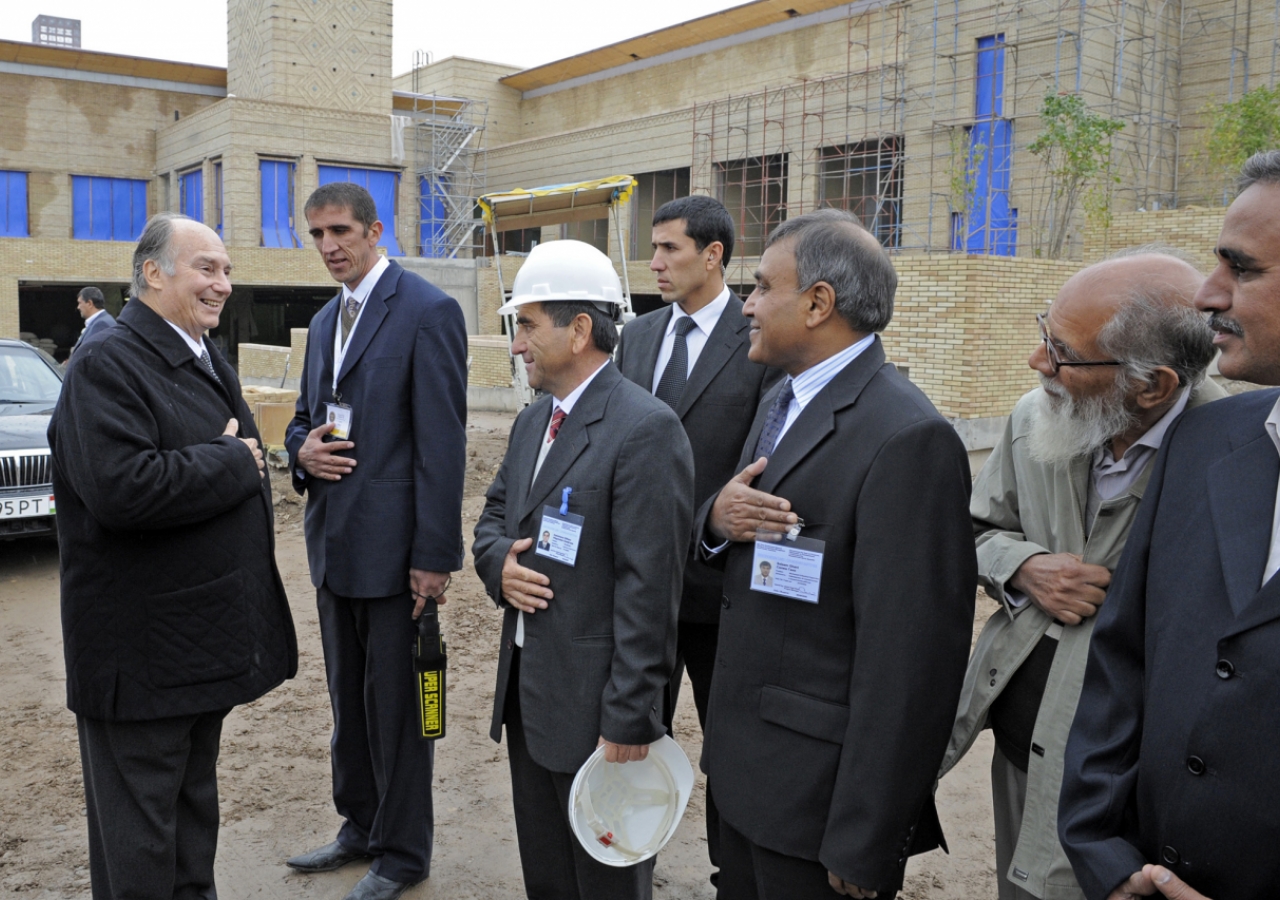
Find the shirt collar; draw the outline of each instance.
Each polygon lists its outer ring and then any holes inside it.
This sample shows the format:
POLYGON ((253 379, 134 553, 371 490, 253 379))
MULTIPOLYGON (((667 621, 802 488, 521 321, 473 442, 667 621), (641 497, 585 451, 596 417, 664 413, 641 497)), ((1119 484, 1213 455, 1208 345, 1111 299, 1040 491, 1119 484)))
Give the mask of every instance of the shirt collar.
POLYGON ((806 370, 790 380, 795 399, 802 411, 812 398, 818 394, 829 382, 873 343, 876 337, 874 333, 867 336, 850 346, 806 370))
POLYGON ((203 343, 203 337, 199 341, 192 339, 189 334, 169 320, 163 319, 183 340, 197 358, 201 357, 205 351, 203 343))
POLYGON ((604 367, 610 362, 607 358, 597 369, 563 399, 553 398, 553 409, 562 409, 566 416, 570 414, 573 407, 580 398, 588 386, 604 367))
POLYGON ((672 314, 665 333, 673 334, 678 320, 683 317, 692 318, 697 328, 709 336, 727 306, 730 295, 730 289, 726 285, 715 299, 691 315, 685 312, 678 303, 674 303, 672 314))
POLYGON ((1280 398, 1278 398, 1269 415, 1265 421, 1265 428, 1267 432, 1276 446, 1279 453, 1280 451, 1280 398))
POLYGON ((389 266, 388 258, 379 254, 375 264, 359 283, 354 291, 345 284, 341 287, 344 305, 350 298, 354 297, 358 306, 362 306, 378 282, 383 273, 389 266))
POLYGON ((93 320, 97 318, 105 312, 105 309, 98 309, 97 311, 86 319, 85 320, 85 327, 87 327, 93 320))
POLYGON ((1147 451, 1158 451, 1168 430, 1174 422, 1185 410, 1189 402, 1191 389, 1188 385, 1182 391, 1177 401, 1159 420, 1128 448, 1119 460, 1114 459, 1109 445, 1105 445, 1094 452, 1094 467, 1107 467, 1147 451))

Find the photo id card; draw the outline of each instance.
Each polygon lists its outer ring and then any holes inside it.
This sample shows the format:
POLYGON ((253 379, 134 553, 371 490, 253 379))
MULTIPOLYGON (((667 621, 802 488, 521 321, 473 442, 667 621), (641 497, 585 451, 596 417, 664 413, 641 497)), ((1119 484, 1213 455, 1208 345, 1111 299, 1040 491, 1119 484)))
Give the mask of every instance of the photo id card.
POLYGON ((341 403, 326 403, 326 422, 334 426, 330 434, 333 438, 343 440, 349 439, 352 421, 352 409, 349 405, 341 403))
POLYGON ((789 537, 779 542, 756 541, 752 563, 750 588, 755 591, 772 594, 810 603, 818 603, 821 572, 826 542, 802 537, 789 537))
POLYGON ((584 519, 580 514, 563 513, 557 508, 548 506, 544 509, 535 544, 536 554, 573 567, 576 560, 584 519))

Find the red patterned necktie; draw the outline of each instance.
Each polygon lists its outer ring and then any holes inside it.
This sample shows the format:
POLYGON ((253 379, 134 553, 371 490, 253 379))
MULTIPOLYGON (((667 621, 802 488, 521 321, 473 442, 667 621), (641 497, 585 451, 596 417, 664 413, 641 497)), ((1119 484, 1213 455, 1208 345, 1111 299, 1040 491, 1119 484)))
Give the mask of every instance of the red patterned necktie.
POLYGON ((547 443, 553 442, 556 438, 560 428, 567 416, 563 409, 557 408, 554 412, 550 422, 550 426, 547 439, 547 443))

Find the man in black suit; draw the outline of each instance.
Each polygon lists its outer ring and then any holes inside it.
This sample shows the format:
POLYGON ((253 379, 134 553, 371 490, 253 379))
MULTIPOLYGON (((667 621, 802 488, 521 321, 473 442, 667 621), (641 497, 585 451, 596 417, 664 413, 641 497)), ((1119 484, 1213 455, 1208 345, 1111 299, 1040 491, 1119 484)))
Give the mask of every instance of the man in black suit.
MULTIPOLYGON (((733 476, 739 453, 764 392, 782 375, 748 359, 748 321, 742 314, 742 302, 724 283, 723 274, 734 247, 734 222, 723 205, 709 196, 692 196, 667 202, 653 216, 653 269, 666 308, 643 315, 624 326, 615 359, 621 373, 670 405, 680 417, 695 457, 695 508, 733 476)), ((668 694, 665 723, 670 732, 683 671, 688 669, 699 723, 704 727, 714 668, 722 590, 722 572, 697 558, 691 542, 682 591, 676 665, 668 694)), ((718 865, 718 822, 714 804, 708 796, 706 815, 709 857, 713 866, 718 865)))
POLYGON ((81 334, 71 349, 70 354, 74 354, 90 337, 109 328, 117 321, 105 309, 105 299, 101 289, 89 285, 80 291, 77 298, 77 310, 84 320, 85 324, 81 334))
POLYGON ((538 245, 517 275, 510 308, 518 323, 511 350, 523 358, 531 385, 544 393, 515 419, 505 459, 486 495, 473 546, 476 569, 489 595, 504 613, 491 736, 499 741, 505 724, 519 849, 527 896, 560 900, 644 900, 652 895, 653 859, 627 867, 608 866, 589 855, 570 831, 567 809, 574 775, 601 743, 608 762, 641 761, 664 732, 662 700, 673 667, 681 577, 692 523, 693 459, 684 431, 670 407, 622 377, 609 359, 617 341, 616 312, 621 300, 619 279, 607 257, 585 243, 563 240, 538 245), (534 538, 562 520, 550 553, 534 549, 534 538))
MULTIPOLYGON (((1067 744, 1058 833, 1085 895, 1092 900, 1125 900, 1139 896, 1252 900, 1276 896, 1280 875, 1280 777, 1274 759, 1280 732, 1280 666, 1280 531, 1276 517, 1280 456, 1280 390, 1246 392, 1185 413, 1170 430, 1161 448, 1139 513, 1095 626, 1081 699, 1067 744)), ((1257 384, 1280 384, 1280 153, 1273 150, 1248 159, 1214 251, 1219 262, 1196 296, 1196 307, 1209 313, 1223 376, 1257 384)))
POLYGON ((434 744, 414 734, 418 724, 411 645, 417 634, 415 622, 427 602, 442 604, 450 573, 462 564, 461 509, 465 453, 466 335, 461 307, 441 291, 376 252, 382 229, 373 199, 362 186, 333 182, 312 193, 305 208, 311 235, 331 275, 344 287, 311 321, 298 408, 285 436, 295 488, 306 495, 305 533, 312 580, 317 592, 327 677, 334 714, 333 759, 335 805, 344 822, 334 842, 287 861, 295 870, 328 872, 360 858, 374 857, 370 870, 348 895, 351 900, 390 900, 429 875, 433 823, 431 789, 434 744))
POLYGON ((716 667, 702 760, 721 818, 719 898, 725 900, 890 897, 901 887, 907 857, 944 844, 932 794, 966 667, 973 617, 976 562, 968 511, 970 478, 966 453, 954 430, 919 390, 887 363, 877 335, 890 322, 897 276, 883 248, 849 213, 827 209, 787 221, 769 237, 744 314, 751 320, 751 357, 790 376, 765 397, 739 460, 741 471, 700 509, 695 527, 703 554, 724 567, 724 584, 716 667), (772 586, 752 584, 765 558, 772 560, 772 586))
POLYGON ((230 290, 228 254, 214 231, 183 216, 160 214, 147 223, 133 256, 133 301, 125 308, 117 326, 79 349, 49 427, 60 537, 62 616, 69 707, 76 715, 84 777, 92 890, 95 900, 125 897, 149 900, 215 897, 214 860, 218 828, 216 765, 223 719, 233 706, 255 700, 295 673, 298 655, 288 601, 276 568, 271 493, 256 432, 235 372, 202 334, 217 325, 230 290))

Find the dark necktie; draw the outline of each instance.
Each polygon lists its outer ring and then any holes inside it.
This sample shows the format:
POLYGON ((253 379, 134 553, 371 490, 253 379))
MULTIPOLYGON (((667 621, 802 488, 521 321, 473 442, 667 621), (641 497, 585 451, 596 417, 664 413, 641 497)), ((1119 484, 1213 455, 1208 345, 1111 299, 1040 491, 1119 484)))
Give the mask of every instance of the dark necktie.
POLYGON ((770 408, 756 446, 752 461, 772 455, 777 441, 787 417, 788 408, 794 396, 791 380, 788 379, 770 408))
POLYGON ((684 316, 675 322, 675 333, 671 356, 664 370, 655 393, 656 398, 664 401, 674 409, 678 406, 686 384, 688 372, 688 359, 687 334, 696 324, 692 317, 684 316))
POLYGON ((568 415, 561 409, 557 408, 554 412, 550 422, 549 432, 547 439, 547 443, 552 443, 556 438, 562 424, 568 415))
POLYGON ((209 355, 207 349, 202 349, 199 361, 203 369, 221 386, 222 383, 213 366, 209 355))

